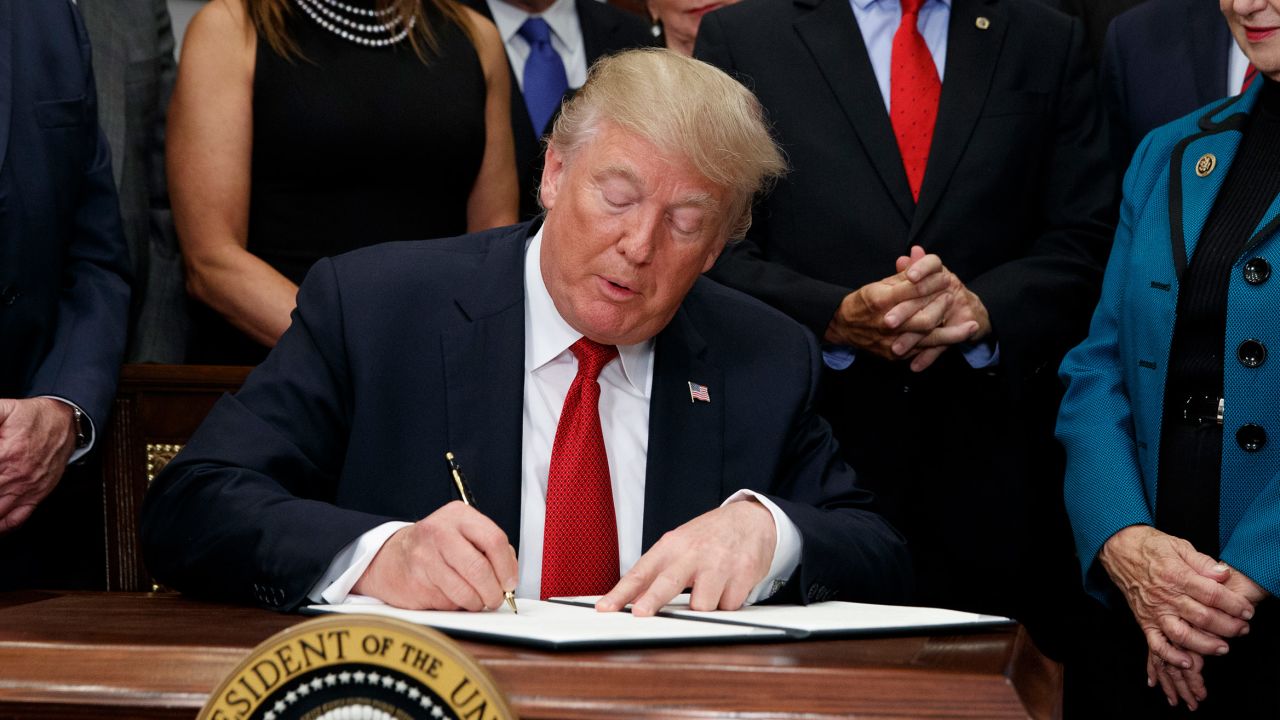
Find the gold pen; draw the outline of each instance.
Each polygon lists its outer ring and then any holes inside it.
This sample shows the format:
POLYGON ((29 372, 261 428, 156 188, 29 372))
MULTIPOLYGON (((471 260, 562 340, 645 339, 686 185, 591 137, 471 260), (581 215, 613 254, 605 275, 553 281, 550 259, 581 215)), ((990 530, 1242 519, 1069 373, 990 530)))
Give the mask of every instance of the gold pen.
MULTIPOLYGON (((450 471, 453 483, 461 501, 469 507, 475 507, 475 500, 464 478, 452 452, 448 450, 445 455, 450 471)), ((504 590, 505 601, 514 613, 518 614, 514 591, 504 590)))

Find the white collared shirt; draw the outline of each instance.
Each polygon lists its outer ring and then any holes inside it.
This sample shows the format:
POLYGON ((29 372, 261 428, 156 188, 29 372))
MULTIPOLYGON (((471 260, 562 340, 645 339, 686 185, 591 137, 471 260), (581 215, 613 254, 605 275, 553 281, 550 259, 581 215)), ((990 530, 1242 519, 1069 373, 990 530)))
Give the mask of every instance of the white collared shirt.
POLYGON ((1233 37, 1229 43, 1227 82, 1227 95, 1235 95, 1241 93, 1243 83, 1250 61, 1233 37))
MULTIPOLYGON (((523 597, 539 597, 547 488, 552 449, 562 407, 577 370, 577 359, 568 348, 583 336, 561 318, 545 285, 540 266, 541 229, 527 248, 524 272, 525 296, 525 370, 521 486, 521 529, 519 541, 520 579, 517 594, 523 597)), ((654 343, 653 339, 634 345, 618 346, 618 359, 605 364, 598 379, 601 388, 599 411, 613 492, 621 568, 630 568, 640 556, 642 533, 648 439, 648 411, 653 372, 654 343)))
MULTIPOLYGON (((525 319, 524 400, 521 481, 521 521, 518 541, 519 577, 516 595, 523 598, 540 598, 547 484, 551 453, 563 403, 577 371, 577 362, 569 347, 581 337, 558 313, 545 285, 540 267, 541 229, 528 244, 524 264, 525 319)), ((641 556, 649 421, 649 405, 654 363, 654 340, 618 348, 619 357, 601 369, 599 411, 612 484, 618 540, 620 575, 630 569, 641 556)), ((341 603, 387 539, 407 522, 388 522, 369 531, 341 551, 308 596, 316 602, 341 603)), ((769 597, 781 587, 799 564, 803 541, 794 523, 772 502, 751 490, 738 490, 724 504, 757 498, 774 518, 777 538, 772 562, 766 576, 747 597, 748 604, 769 597)))
MULTIPOLYGON (((550 27, 552 46, 560 56, 565 68, 568 86, 573 89, 579 88, 586 82, 587 60, 582 30, 575 6, 575 0, 557 0, 540 15, 550 27)), ((487 0, 488 7, 504 43, 507 55, 517 83, 523 92, 523 74, 525 63, 530 53, 530 44, 518 34, 519 29, 531 14, 503 0, 487 0)))

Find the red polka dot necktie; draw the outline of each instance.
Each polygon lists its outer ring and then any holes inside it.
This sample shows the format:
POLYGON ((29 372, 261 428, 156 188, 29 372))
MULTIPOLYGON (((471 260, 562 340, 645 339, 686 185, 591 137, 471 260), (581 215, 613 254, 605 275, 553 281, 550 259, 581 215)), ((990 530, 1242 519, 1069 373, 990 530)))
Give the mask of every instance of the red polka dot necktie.
POLYGON ((918 201, 921 184, 925 171, 940 98, 941 84, 934 62, 927 45, 917 26, 920 9, 925 0, 902 0, 902 19, 893 39, 891 62, 891 79, 890 116, 913 198, 918 201))
POLYGON ((607 593, 619 580, 618 540, 610 476, 598 409, 600 387, 597 379, 604 366, 618 355, 616 347, 597 343, 583 337, 569 347, 578 360, 578 370, 565 399, 553 444, 547 488, 541 587, 541 597, 596 595, 607 593))
POLYGON ((1257 68, 1251 63, 1247 66, 1240 90, 1241 94, 1248 89, 1257 75, 1257 68))

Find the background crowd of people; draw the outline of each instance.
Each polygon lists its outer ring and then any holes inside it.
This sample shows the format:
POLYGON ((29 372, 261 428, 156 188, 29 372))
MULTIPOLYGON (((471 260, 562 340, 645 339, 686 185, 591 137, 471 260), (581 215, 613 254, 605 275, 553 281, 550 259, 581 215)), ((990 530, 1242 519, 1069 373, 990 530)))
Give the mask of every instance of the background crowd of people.
MULTIPOLYGON (((563 178, 546 141, 595 62, 629 49, 662 47, 720 69, 753 93, 788 168, 762 192, 707 275, 773 307, 813 334, 822 353, 815 405, 847 462, 911 551, 912 603, 1012 616, 1028 627, 1041 650, 1064 663, 1069 717, 1266 716, 1280 711, 1267 683, 1280 669, 1275 653, 1280 575, 1280 448, 1276 443, 1280 385, 1267 349, 1280 346, 1270 282, 1280 220, 1280 0, 707 0, 649 0, 646 16, 593 0, 210 0, 186 29, 179 63, 165 0, 0 0, 0 47, 16 71, 0 80, 0 126, 0 531, 0 561, 27 568, 0 583, 15 588, 53 581, 23 557, 59 521, 58 478, 102 436, 121 362, 259 365, 291 325, 300 284, 321 259, 385 242, 457 237, 545 217, 545 178, 563 178)), ((727 152, 711 132, 697 135, 709 157, 727 152)))

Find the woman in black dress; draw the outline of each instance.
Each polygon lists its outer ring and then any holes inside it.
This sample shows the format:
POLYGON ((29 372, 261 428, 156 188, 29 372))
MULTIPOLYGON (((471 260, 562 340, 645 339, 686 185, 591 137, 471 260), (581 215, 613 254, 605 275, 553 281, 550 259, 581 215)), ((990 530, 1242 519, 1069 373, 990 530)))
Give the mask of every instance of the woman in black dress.
POLYGON ((316 259, 379 242, 446 237, 516 221, 517 191, 508 114, 509 80, 505 52, 494 25, 476 13, 448 0, 214 0, 198 13, 187 30, 168 125, 168 167, 175 219, 182 242, 189 294, 201 304, 187 361, 241 364, 258 363, 288 326, 298 284, 316 259))

